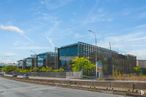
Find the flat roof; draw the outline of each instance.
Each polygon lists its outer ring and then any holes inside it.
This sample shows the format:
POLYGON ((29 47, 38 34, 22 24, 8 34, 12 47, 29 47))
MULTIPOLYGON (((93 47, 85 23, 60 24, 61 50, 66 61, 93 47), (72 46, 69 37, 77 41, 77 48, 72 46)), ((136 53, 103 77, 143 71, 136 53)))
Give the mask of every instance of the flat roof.
POLYGON ((78 45, 79 44, 88 45, 99 48, 100 49, 101 49, 108 51, 112 51, 110 52, 115 53, 125 56, 132 56, 136 57, 136 56, 129 54, 120 54, 119 52, 105 48, 101 47, 95 45, 82 42, 79 41, 79 42, 68 45, 60 47, 59 49, 68 47, 78 45))

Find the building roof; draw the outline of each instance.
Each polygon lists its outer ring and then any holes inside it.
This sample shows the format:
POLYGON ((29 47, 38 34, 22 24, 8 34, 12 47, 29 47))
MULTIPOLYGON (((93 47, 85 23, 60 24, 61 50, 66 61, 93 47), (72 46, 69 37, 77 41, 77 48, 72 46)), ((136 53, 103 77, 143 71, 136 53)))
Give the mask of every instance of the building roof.
POLYGON ((55 52, 44 52, 46 53, 41 53, 36 56, 39 56, 49 54, 55 54, 55 52))
POLYGON ((64 48, 77 45, 79 44, 88 45, 99 48, 101 50, 108 51, 112 51, 110 52, 115 53, 125 56, 133 56, 134 58, 134 55, 126 54, 121 54, 116 51, 105 48, 101 47, 95 45, 82 42, 79 41, 79 42, 72 44, 60 47, 60 48, 64 48))

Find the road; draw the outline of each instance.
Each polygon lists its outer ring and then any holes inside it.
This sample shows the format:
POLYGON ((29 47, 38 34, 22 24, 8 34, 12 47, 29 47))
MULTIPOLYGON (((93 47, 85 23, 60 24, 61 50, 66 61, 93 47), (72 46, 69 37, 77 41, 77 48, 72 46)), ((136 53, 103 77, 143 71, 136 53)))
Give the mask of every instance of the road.
POLYGON ((95 92, 80 90, 66 88, 56 87, 44 85, 33 84, 27 83, 11 80, 5 79, 0 77, 0 97, 124 97, 124 96, 109 94, 107 94, 95 92))

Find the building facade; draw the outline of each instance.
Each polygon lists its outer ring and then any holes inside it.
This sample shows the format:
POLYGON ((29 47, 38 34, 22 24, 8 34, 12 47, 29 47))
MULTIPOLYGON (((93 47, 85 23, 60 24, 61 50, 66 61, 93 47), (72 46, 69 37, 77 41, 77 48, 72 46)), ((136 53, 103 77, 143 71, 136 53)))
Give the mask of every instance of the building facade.
POLYGON ((30 57, 24 59, 26 65, 25 66, 26 68, 33 67, 35 66, 34 62, 34 58, 30 57))
POLYGON ((117 71, 123 73, 132 73, 133 71, 133 67, 136 66, 136 57, 131 55, 123 55, 118 53, 118 52, 103 48, 93 45, 81 42, 80 42, 73 44, 61 47, 62 48, 58 48, 58 53, 59 67, 65 67, 65 69, 70 70, 71 66, 71 60, 75 57, 84 57, 88 58, 91 62, 95 64, 96 62, 94 61, 96 61, 101 64, 99 65, 102 67, 102 71, 104 75, 112 75, 113 71, 117 71))
POLYGON ((140 66, 142 68, 146 68, 146 60, 137 60, 137 66, 140 66))
POLYGON ((47 53, 42 53, 37 55, 37 66, 39 67, 44 66, 53 67, 51 68, 56 68, 56 63, 55 65, 56 61, 57 53, 51 52, 45 52, 47 53))
POLYGON ((19 60, 18 62, 17 60, 17 65, 18 67, 23 69, 24 67, 25 69, 26 64, 24 60, 19 60))

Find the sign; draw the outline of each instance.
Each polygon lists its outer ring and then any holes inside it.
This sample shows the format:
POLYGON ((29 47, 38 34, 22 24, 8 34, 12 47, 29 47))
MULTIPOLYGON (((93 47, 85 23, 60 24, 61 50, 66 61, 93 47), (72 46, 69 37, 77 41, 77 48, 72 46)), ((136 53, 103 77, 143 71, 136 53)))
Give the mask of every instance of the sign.
POLYGON ((96 64, 96 70, 97 72, 101 72, 103 67, 103 65, 101 61, 97 61, 96 64))

